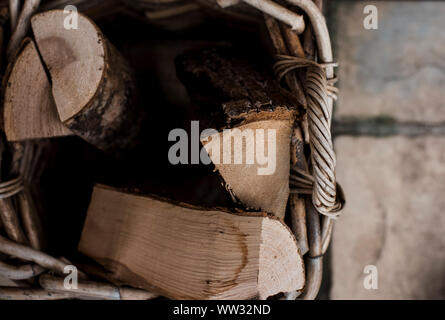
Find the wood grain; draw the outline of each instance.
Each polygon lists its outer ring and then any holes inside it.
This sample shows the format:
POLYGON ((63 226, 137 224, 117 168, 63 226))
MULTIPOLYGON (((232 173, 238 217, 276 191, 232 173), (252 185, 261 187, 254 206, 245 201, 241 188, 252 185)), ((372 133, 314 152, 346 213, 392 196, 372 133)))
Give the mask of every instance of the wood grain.
MULTIPOLYGON (((253 63, 229 47, 215 47, 191 51, 178 58, 177 63, 178 76, 186 87, 192 100, 200 108, 196 116, 204 127, 218 129, 219 135, 214 134, 209 138, 203 136, 201 140, 229 192, 246 207, 271 213, 280 218, 284 217, 289 191, 290 148, 292 131, 295 121, 299 118, 301 105, 297 96, 282 88, 266 68, 253 63), (220 156, 224 148, 223 144, 215 145, 215 137, 227 144, 231 141, 224 141, 223 129, 241 129, 240 140, 244 139, 243 147, 232 148, 232 156, 235 152, 242 153, 246 160, 248 147, 254 148, 264 141, 257 141, 257 134, 249 136, 243 134, 262 130, 266 136, 269 131, 275 131, 276 135, 275 151, 276 167, 274 172, 266 175, 258 174, 258 169, 264 167, 255 160, 252 164, 245 160, 240 164, 233 161, 229 163, 220 156)), ((268 155, 274 150, 267 150, 268 146, 263 143, 268 155)), ((237 132, 233 131, 233 139, 237 132)))
POLYGON ((34 43, 29 37, 23 41, 21 50, 16 59, 8 68, 5 86, 4 115, 5 132, 9 141, 19 141, 30 139, 64 136, 72 134, 60 121, 51 91, 51 86, 34 43))
POLYGON ((303 264, 296 241, 289 229, 281 222, 262 213, 244 214, 227 212, 221 209, 202 209, 185 205, 175 204, 153 197, 139 196, 117 191, 103 186, 95 186, 92 198, 79 246, 80 251, 96 260, 112 273, 117 280, 175 299, 245 299, 255 297, 265 298, 276 293, 302 289, 304 285, 304 271, 303 264))
POLYGON ((135 105, 135 87, 133 73, 126 61, 104 36, 94 22, 84 15, 79 13, 78 20, 78 29, 66 29, 64 25, 65 15, 62 10, 52 10, 35 15, 32 19, 31 23, 39 50, 51 75, 53 87, 53 93, 60 119, 72 131, 101 150, 108 151, 125 148, 131 145, 139 129, 140 118, 135 105))

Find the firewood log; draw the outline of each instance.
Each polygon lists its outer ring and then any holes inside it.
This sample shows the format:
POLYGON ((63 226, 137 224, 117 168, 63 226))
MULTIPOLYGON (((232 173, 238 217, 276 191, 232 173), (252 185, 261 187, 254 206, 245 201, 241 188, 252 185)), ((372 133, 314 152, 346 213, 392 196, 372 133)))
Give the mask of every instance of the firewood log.
POLYGON ((16 59, 8 68, 5 85, 4 112, 4 125, 6 134, 9 141, 19 141, 29 139, 44 138, 69 135, 72 133, 60 121, 51 91, 51 86, 35 45, 31 39, 27 38, 23 43, 20 51, 16 59))
POLYGON ((119 191, 103 186, 95 186, 79 246, 79 250, 104 266, 116 281, 176 299, 246 299, 256 297, 264 299, 277 293, 303 289, 305 279, 303 263, 296 241, 289 229, 279 220, 260 212, 254 213, 229 212, 219 208, 213 209, 205 209, 183 204, 177 204, 151 196, 140 196, 119 191))
POLYGON ((91 20, 79 12, 77 29, 67 28, 65 24, 67 16, 62 10, 52 10, 35 15, 31 21, 32 27, 39 50, 52 78, 53 94, 61 121, 73 132, 100 149, 106 151, 124 149, 131 145, 139 131, 140 115, 135 103, 135 85, 132 71, 125 60, 91 20))
POLYGON ((192 101, 199 107, 199 118, 204 127, 218 130, 218 134, 214 134, 208 137, 201 137, 201 141, 228 189, 245 206, 274 214, 283 219, 289 192, 290 148, 293 126, 298 115, 300 105, 296 96, 281 87, 272 75, 233 53, 229 48, 208 48, 201 50, 189 52, 177 59, 177 74, 188 90, 192 101), (270 160, 276 160, 274 171, 267 172, 261 169, 265 167, 258 158, 260 146, 264 147, 264 155, 271 156, 270 160), (231 140, 232 161, 224 161, 224 149, 231 140), (247 160, 248 150, 255 150, 256 159, 252 162, 247 160), (237 163, 233 157, 238 152, 243 153, 243 161, 237 163), (269 141, 269 132, 275 132, 276 141, 269 141), (235 146, 236 140, 243 139, 242 145, 235 146), (237 129, 241 131, 233 130, 228 134, 224 134, 225 129, 237 129), (249 131, 254 134, 248 136, 249 131))

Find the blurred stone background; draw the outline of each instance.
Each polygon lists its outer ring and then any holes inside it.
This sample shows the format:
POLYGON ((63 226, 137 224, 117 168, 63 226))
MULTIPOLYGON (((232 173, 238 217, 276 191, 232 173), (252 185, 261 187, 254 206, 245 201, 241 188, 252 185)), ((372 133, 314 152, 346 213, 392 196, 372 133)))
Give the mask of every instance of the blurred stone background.
POLYGON ((338 157, 337 176, 347 195, 347 205, 335 228, 330 255, 330 299, 445 299, 445 192, 445 32, 445 2, 412 1, 327 1, 325 9, 334 44, 334 53, 340 65, 338 70, 340 94, 335 113, 334 132, 336 136, 335 145, 338 157), (363 26, 364 8, 369 3, 378 8, 378 30, 366 30, 363 26), (378 290, 367 290, 364 286, 364 267, 372 264, 378 269, 378 290))

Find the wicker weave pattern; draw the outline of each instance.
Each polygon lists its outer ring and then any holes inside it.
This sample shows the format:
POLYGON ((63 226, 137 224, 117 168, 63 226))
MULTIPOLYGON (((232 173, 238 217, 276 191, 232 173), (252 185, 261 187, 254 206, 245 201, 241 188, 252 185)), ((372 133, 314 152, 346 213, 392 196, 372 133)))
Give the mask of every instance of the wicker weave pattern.
MULTIPOLYGON (((298 81, 297 69, 306 68, 306 82, 302 85, 305 95, 302 99, 307 101, 308 129, 305 133, 311 145, 310 172, 295 167, 290 174, 291 178, 291 193, 300 195, 312 194, 312 201, 306 201, 307 209, 307 232, 308 244, 306 272, 306 287, 303 293, 290 293, 285 296, 289 299, 312 299, 316 297, 321 283, 322 257, 328 247, 332 231, 333 219, 337 218, 344 203, 343 194, 335 179, 335 157, 331 133, 332 104, 337 92, 333 85, 335 81, 333 71, 334 66, 327 27, 319 8, 310 0, 287 0, 291 5, 299 7, 308 15, 310 21, 304 21, 303 17, 268 0, 260 1, 242 1, 289 25, 296 33, 302 33, 305 26, 309 35, 313 32, 315 36, 318 50, 318 62, 313 61, 311 57, 298 57, 292 52, 280 52, 275 70, 279 79, 286 78, 289 88, 301 92, 298 81)), ((37 158, 35 150, 26 149, 26 144, 14 144, 15 167, 10 170, 15 178, 0 184, 0 227, 4 228, 9 239, 0 236, 0 252, 4 254, 22 259, 29 262, 19 267, 0 262, 0 274, 16 282, 21 286, 22 281, 40 276, 40 289, 12 288, 0 288, 0 299, 44 299, 50 297, 54 299, 91 298, 110 299, 151 299, 157 295, 138 289, 124 289, 114 285, 89 281, 87 275, 83 273, 79 274, 82 293, 71 291, 63 286, 63 278, 66 266, 71 264, 69 261, 52 257, 43 252, 43 236, 39 227, 31 196, 26 190, 30 182, 29 163, 37 158), (11 197, 16 197, 21 204, 21 212, 16 212, 11 202, 11 197), (59 276, 43 274, 49 271, 59 276), (19 223, 20 214, 23 226, 19 223)), ((194 2, 179 0, 125 0, 124 2, 144 12, 148 19, 163 19, 198 10, 204 5, 213 8, 217 8, 215 1, 207 0, 198 0, 194 2)), ((28 31, 31 16, 39 10, 41 0, 25 0, 21 9, 17 0, 11 0, 9 13, 12 33, 7 50, 7 59, 11 61, 28 31)), ((85 1, 59 1, 45 2, 44 9, 62 8, 67 4, 81 4, 85 1)), ((240 13, 231 13, 230 6, 226 9, 217 9, 241 17, 240 13)), ((305 51, 310 52, 315 56, 315 49, 304 47, 305 51)), ((235 4, 237 0, 225 3, 235 4)))

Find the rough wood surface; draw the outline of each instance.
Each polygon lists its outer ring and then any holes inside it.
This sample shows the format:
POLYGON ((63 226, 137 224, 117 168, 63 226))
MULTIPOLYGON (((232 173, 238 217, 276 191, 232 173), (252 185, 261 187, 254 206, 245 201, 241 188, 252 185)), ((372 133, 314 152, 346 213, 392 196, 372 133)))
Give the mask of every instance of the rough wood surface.
POLYGON ((280 86, 266 66, 253 64, 247 57, 239 56, 231 47, 222 47, 207 48, 190 51, 177 58, 177 75, 186 87, 193 102, 199 106, 205 113, 217 116, 219 119, 212 119, 213 123, 222 127, 230 127, 239 124, 268 119, 287 119, 298 115, 300 107, 297 97, 280 86))
POLYGON ((5 85, 4 114, 4 125, 6 134, 9 141, 19 141, 29 139, 44 138, 71 135, 70 130, 65 127, 60 120, 51 91, 51 86, 35 45, 31 39, 28 38, 23 41, 22 47, 16 59, 8 68, 5 85))
POLYGON ((65 29, 64 24, 65 15, 62 10, 52 10, 35 15, 32 19, 31 23, 39 50, 51 75, 53 86, 53 93, 59 115, 63 123, 75 133, 100 149, 105 151, 125 148, 131 144, 139 129, 140 115, 136 110, 135 101, 135 88, 133 74, 127 63, 117 50, 111 45, 98 28, 90 19, 79 13, 78 29, 65 29))
MULTIPOLYGON (((271 213, 283 219, 289 192, 289 182, 290 146, 292 130, 295 121, 298 117, 301 106, 296 96, 284 89, 279 84, 264 66, 259 66, 252 63, 244 57, 240 57, 230 48, 222 47, 191 51, 178 58, 177 63, 178 76, 186 87, 192 100, 199 108, 197 116, 204 126, 219 130, 220 141, 224 141, 222 130, 228 128, 236 128, 244 132, 264 129, 264 136, 270 130, 276 130, 276 171, 269 175, 259 175, 258 170, 261 166, 256 160, 253 164, 246 161, 239 164, 216 161, 215 152, 208 152, 215 147, 211 144, 216 135, 212 135, 210 143, 208 138, 201 139, 210 157, 225 183, 228 190, 246 206, 271 213)), ((259 142, 255 137, 244 137, 246 148, 259 142)), ((266 150, 268 144, 263 144, 266 150)))
POLYGON ((138 196, 113 190, 103 186, 97 186, 94 191, 79 246, 80 251, 96 260, 112 273, 116 279, 171 298, 182 299, 245 299, 255 297, 265 298, 276 293, 302 289, 304 285, 304 271, 303 264, 295 239, 289 229, 280 221, 260 213, 244 214, 226 212, 220 209, 201 209, 189 206, 173 204, 153 197, 138 196))

